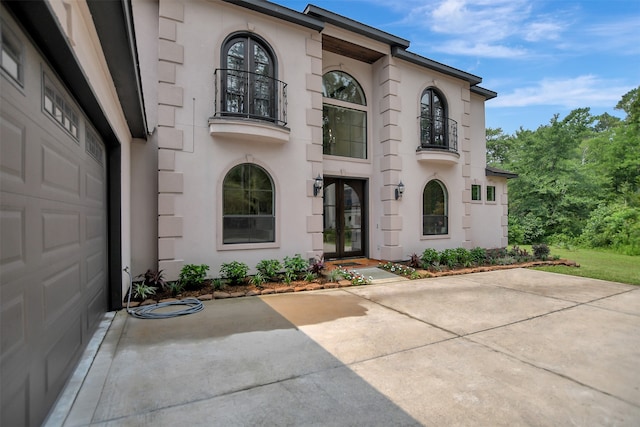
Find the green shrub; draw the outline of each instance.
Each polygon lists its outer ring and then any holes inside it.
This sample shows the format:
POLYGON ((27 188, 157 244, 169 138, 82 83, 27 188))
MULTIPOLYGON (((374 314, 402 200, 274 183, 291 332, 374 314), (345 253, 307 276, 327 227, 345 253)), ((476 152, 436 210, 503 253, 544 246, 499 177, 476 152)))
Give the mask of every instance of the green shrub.
POLYGON ((214 289, 215 290, 219 290, 223 289, 224 285, 224 284, 221 278, 216 278, 212 280, 212 285, 214 289))
POLYGON ((293 257, 285 257, 284 260, 285 277, 289 273, 289 277, 293 280, 299 279, 303 277, 309 269, 309 262, 301 257, 298 253, 293 257))
POLYGON ((137 299, 141 299, 144 300, 148 298, 156 293, 156 288, 148 285, 143 282, 138 282, 133 284, 132 296, 137 299))
POLYGON ((181 293, 184 289, 184 284, 180 281, 174 281, 168 283, 168 287, 173 297, 181 293))
POLYGON ((194 264, 187 264, 182 267, 179 278, 185 289, 198 289, 203 286, 207 271, 209 270, 209 266, 205 264, 198 265, 194 264))
POLYGON ((252 276, 250 280, 251 284, 259 288, 262 288, 264 283, 266 282, 266 278, 265 277, 261 272, 257 272, 254 276, 252 276))
POLYGON ((249 269, 247 264, 241 262, 235 261, 227 263, 223 263, 221 266, 220 271, 221 276, 229 281, 233 285, 241 284, 245 279, 247 275, 249 269))
POLYGON ((266 260, 261 260, 256 266, 256 270, 261 273, 265 280, 276 280, 278 275, 282 268, 282 265, 280 261, 276 259, 270 259, 266 260))
POLYGON ((423 268, 428 268, 434 266, 435 264, 440 262, 440 255, 438 251, 432 248, 428 248, 423 251, 421 258, 423 268))
POLYGON ((481 265, 485 263, 486 259, 486 251, 485 249, 480 247, 476 247, 471 250, 469 254, 470 260, 470 261, 476 265, 481 265))
POLYGON ((440 253, 440 263, 445 265, 450 268, 454 268, 456 266, 458 257, 457 251, 454 249, 446 249, 441 252, 440 253))
POLYGON ((469 267, 471 264, 470 252, 467 249, 460 247, 455 249, 456 257, 456 265, 459 265, 465 267, 469 267))
POLYGON ((337 268, 334 269, 328 272, 327 276, 327 280, 330 282, 338 282, 342 277, 340 270, 337 268))
POLYGON ((532 246, 532 251, 533 249, 534 256, 536 259, 545 260, 548 258, 550 251, 549 246, 543 243, 541 244, 536 244, 532 246))

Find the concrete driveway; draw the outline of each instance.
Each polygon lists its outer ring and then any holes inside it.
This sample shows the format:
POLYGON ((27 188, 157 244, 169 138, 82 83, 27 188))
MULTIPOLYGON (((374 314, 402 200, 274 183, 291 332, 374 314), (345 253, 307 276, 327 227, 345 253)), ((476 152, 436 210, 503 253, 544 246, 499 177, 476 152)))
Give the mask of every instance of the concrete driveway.
POLYGON ((319 426, 468 425, 522 425, 545 426, 572 425, 640 425, 640 287, 521 269, 494 272, 291 294, 209 301, 201 313, 167 320, 142 320, 129 317, 123 310, 116 314, 86 376, 71 381, 79 385, 79 394, 69 390, 50 419, 50 425, 153 426, 199 425, 226 426, 315 425, 319 426))

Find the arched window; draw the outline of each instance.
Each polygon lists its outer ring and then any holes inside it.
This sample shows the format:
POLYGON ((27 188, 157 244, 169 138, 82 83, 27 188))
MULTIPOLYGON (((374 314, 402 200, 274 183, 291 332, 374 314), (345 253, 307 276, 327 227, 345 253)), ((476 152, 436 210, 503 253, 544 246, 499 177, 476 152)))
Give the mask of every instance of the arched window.
POLYGON ((445 148, 453 151, 457 151, 457 122, 448 119, 447 114, 447 107, 445 98, 436 90, 432 88, 428 88, 423 92, 420 103, 420 139, 421 147, 426 148, 445 148))
POLYGON ((225 177, 223 183, 223 244, 275 242, 275 194, 273 182, 270 176, 262 167, 249 163, 243 163, 232 168, 225 177))
POLYGON ((423 194, 423 235, 437 235, 448 234, 448 197, 446 188, 443 183, 438 180, 431 180, 426 184, 423 194))
POLYGON ((366 159, 367 155, 367 124, 366 99, 360 84, 350 75, 341 71, 330 71, 323 76, 323 94, 324 98, 323 111, 323 154, 366 159))
POLYGON ((254 36, 241 34, 233 36, 224 43, 222 57, 223 65, 221 81, 222 87, 222 98, 221 109, 224 115, 234 115, 275 121, 277 117, 276 97, 277 91, 276 69, 275 58, 267 44, 254 36))

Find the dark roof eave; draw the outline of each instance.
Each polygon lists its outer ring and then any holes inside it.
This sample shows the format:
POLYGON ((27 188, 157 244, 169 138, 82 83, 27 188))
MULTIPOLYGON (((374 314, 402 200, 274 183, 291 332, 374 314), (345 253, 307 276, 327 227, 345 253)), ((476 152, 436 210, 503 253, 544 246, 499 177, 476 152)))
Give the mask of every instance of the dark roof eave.
POLYGON ((482 82, 482 78, 435 61, 405 50, 400 48, 394 47, 391 53, 393 56, 411 63, 437 71, 447 75, 467 81, 472 87, 482 82))
POLYGON ((148 131, 146 120, 138 58, 130 4, 129 0, 117 1, 89 0, 87 4, 91 13, 94 23, 106 60, 111 75, 129 128, 133 137, 146 139, 148 131))
POLYGON ((500 177, 508 179, 518 178, 518 174, 497 168, 488 166, 485 168, 486 174, 486 176, 493 176, 500 177))
POLYGON ((321 32, 324 28, 324 22, 315 18, 288 8, 263 0, 222 0, 228 3, 243 7, 263 14, 277 18, 321 32))
POLYGON ((409 47, 410 43, 409 41, 361 23, 316 6, 309 4, 304 11, 304 14, 316 17, 322 21, 364 36, 369 38, 386 44, 392 47, 399 47, 405 49, 409 47))
POLYGON ((486 101, 497 97, 498 96, 497 92, 492 91, 488 89, 478 86, 472 86, 470 89, 471 92, 479 95, 484 97, 486 101))

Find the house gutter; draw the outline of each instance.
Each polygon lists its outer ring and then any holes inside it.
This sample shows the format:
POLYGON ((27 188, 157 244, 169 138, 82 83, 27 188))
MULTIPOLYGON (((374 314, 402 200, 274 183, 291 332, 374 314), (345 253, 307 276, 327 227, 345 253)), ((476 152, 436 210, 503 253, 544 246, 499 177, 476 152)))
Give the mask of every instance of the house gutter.
POLYGON ((318 19, 276 4, 262 0, 222 0, 228 3, 243 7, 266 15, 280 19, 321 32, 324 28, 324 22, 318 19))

